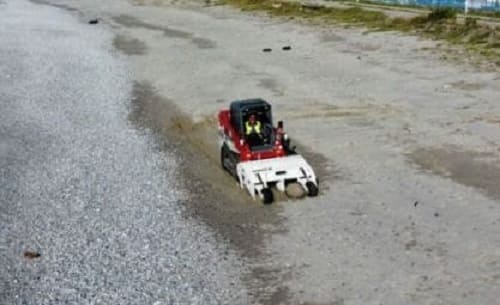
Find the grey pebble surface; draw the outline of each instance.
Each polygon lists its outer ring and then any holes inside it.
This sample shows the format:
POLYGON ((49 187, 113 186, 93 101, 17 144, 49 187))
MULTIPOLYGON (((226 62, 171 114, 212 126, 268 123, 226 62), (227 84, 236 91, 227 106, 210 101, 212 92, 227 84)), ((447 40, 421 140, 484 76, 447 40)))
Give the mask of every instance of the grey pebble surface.
POLYGON ((127 119, 133 81, 124 58, 111 48, 113 35, 105 25, 91 26, 64 10, 21 1, 0 1, 0 304, 246 304, 246 291, 239 278, 244 266, 229 248, 217 242, 216 236, 203 225, 183 217, 181 201, 190 199, 189 193, 177 180, 180 171, 174 149, 166 152, 148 130, 135 129, 127 119), (27 250, 39 252, 41 256, 32 260, 22 256, 27 250))

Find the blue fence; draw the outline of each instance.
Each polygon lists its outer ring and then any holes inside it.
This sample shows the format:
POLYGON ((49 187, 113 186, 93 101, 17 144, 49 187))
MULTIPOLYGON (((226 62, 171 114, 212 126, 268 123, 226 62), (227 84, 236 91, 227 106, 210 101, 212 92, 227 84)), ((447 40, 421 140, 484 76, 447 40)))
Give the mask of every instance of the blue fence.
MULTIPOLYGON (((451 7, 463 10, 465 7, 465 0, 371 0, 377 2, 381 2, 390 4, 407 5, 421 6, 430 7, 436 7, 440 6, 445 7, 451 7)), ((475 10, 483 10, 496 11, 500 12, 500 0, 468 0, 468 8, 475 10)))

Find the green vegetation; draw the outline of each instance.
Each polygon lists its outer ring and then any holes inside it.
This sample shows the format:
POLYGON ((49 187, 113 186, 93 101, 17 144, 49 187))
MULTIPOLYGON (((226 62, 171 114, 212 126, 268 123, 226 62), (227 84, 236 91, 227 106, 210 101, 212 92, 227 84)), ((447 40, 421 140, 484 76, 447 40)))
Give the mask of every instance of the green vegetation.
POLYGON ((436 8, 426 15, 422 15, 412 18, 391 18, 379 10, 364 9, 358 6, 354 6, 347 8, 330 7, 300 4, 299 2, 289 2, 258 0, 222 0, 229 4, 235 6, 245 11, 255 11, 264 12, 272 16, 277 16, 324 24, 336 24, 353 25, 366 27, 373 31, 401 31, 421 35, 433 39, 444 40, 450 43, 463 46, 468 50, 492 60, 500 66, 500 28, 479 24, 475 17, 467 17, 463 23, 457 23, 457 11, 449 8, 436 8))
POLYGON ((433 22, 450 19, 455 19, 457 15, 457 13, 455 9, 449 8, 444 8, 438 7, 430 12, 427 17, 428 22, 429 21, 435 21, 433 22))

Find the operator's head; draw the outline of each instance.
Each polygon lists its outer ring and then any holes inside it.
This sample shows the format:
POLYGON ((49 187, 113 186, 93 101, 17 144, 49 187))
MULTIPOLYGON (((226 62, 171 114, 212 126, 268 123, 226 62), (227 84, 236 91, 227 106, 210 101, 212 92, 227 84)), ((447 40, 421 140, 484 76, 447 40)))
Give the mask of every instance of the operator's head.
POLYGON ((251 114, 249 117, 249 122, 254 123, 256 122, 256 118, 255 114, 251 114))

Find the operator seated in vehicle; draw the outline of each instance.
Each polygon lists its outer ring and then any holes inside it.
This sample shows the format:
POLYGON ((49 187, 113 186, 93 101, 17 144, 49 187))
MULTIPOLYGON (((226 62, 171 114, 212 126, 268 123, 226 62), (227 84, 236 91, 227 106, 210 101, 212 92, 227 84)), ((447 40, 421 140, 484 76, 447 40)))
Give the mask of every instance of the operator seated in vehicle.
POLYGON ((245 135, 247 139, 249 142, 250 146, 261 145, 263 142, 263 137, 262 124, 257 118, 255 114, 251 114, 248 119, 245 123, 245 135))
POLYGON ((257 119, 255 114, 251 114, 245 124, 245 134, 248 136, 252 134, 256 134, 260 136, 261 136, 262 132, 262 125, 260 121, 258 120, 257 119))

